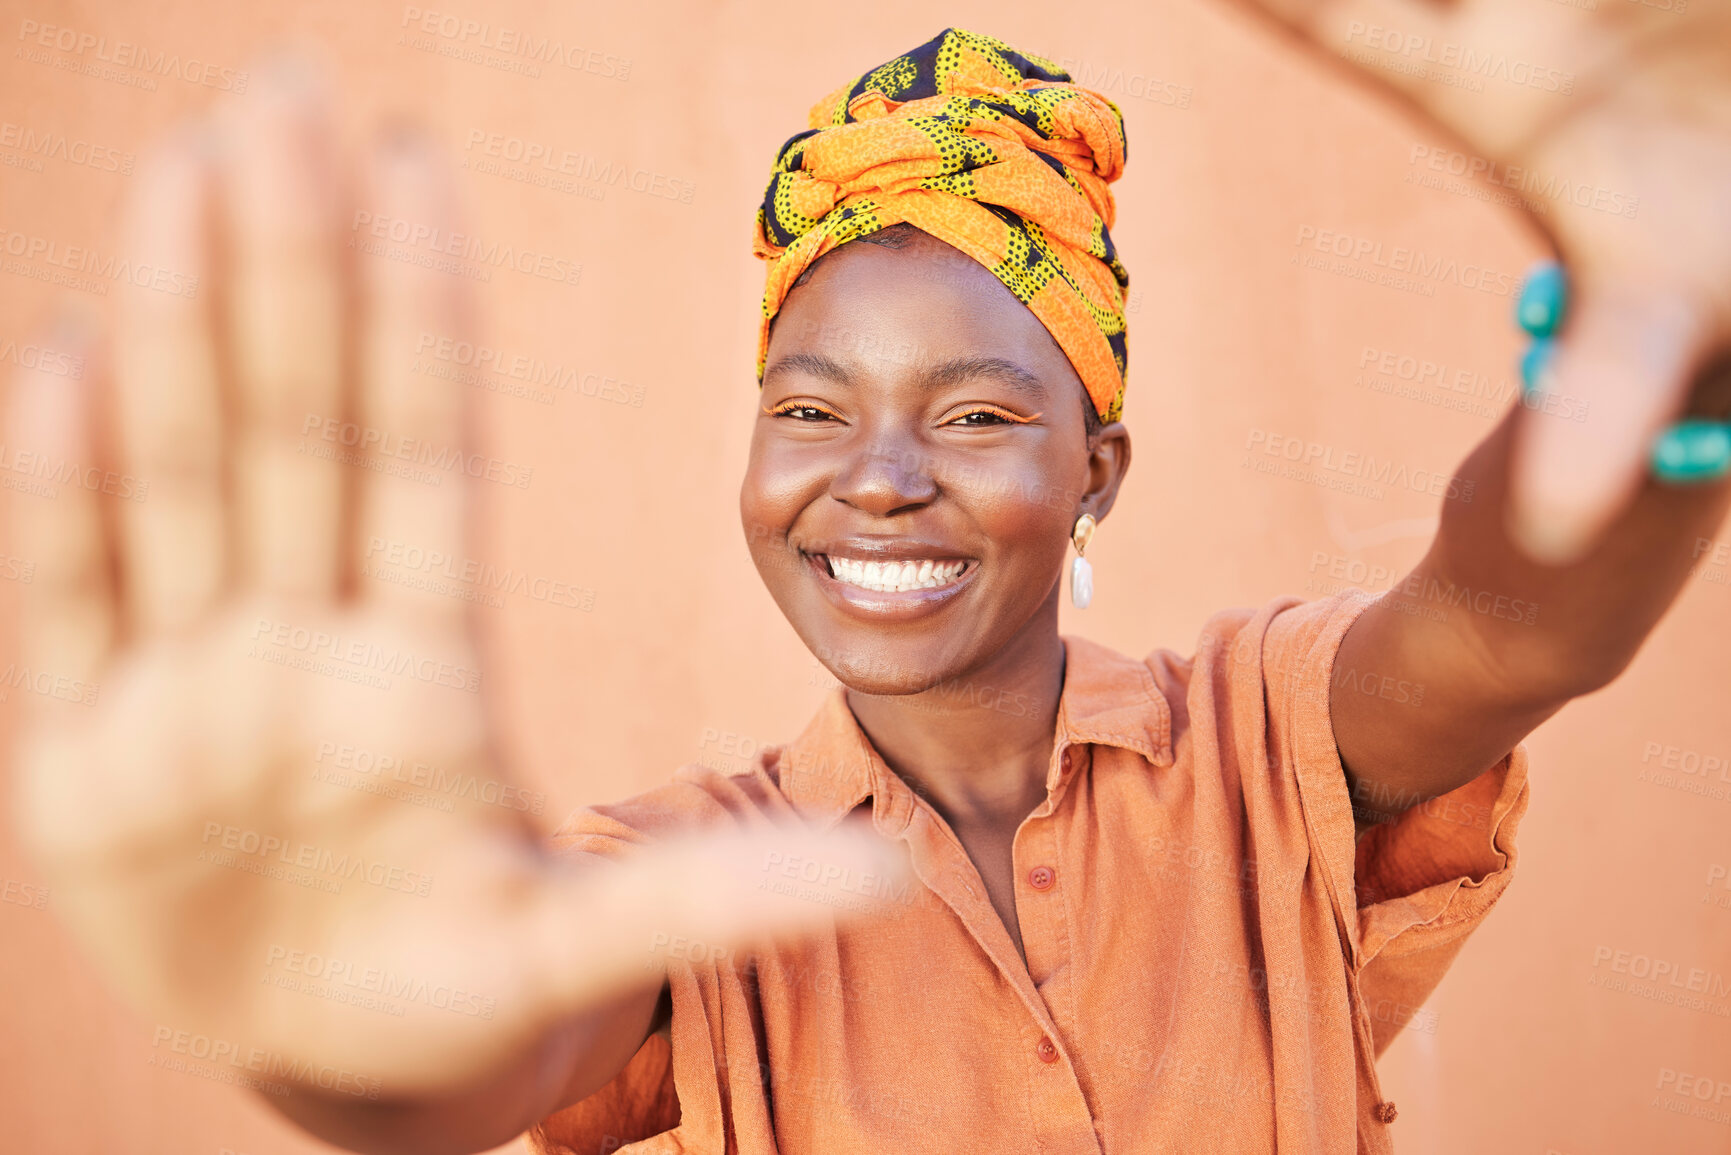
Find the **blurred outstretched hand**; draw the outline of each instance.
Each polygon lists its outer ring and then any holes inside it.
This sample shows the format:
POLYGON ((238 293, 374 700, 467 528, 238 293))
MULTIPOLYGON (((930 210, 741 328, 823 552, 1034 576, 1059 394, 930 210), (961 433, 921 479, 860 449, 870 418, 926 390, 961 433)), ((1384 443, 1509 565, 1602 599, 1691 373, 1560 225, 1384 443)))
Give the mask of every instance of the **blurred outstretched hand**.
POLYGON ((1689 397, 1702 369, 1731 348, 1731 4, 1724 0, 1599 0, 1578 6, 1561 0, 1245 0, 1289 26, 1319 49, 1398 91, 1481 158, 1589 189, 1607 189, 1639 200, 1633 218, 1606 212, 1604 202, 1561 197, 1537 224, 1549 233, 1570 276, 1571 302, 1547 388, 1587 404, 1585 422, 1546 420, 1537 409, 1522 414, 1511 495, 1510 525, 1522 547, 1541 560, 1567 563, 1584 553, 1645 480, 1650 446, 1658 433, 1693 408, 1722 419, 1727 400, 1689 397))
POLYGON ((468 1083, 519 1055, 557 1022, 663 981, 654 946, 681 935, 716 947, 829 922, 834 908, 758 888, 768 852, 809 855, 894 876, 882 846, 848 831, 820 838, 782 827, 667 842, 619 865, 581 867, 548 853, 512 798, 483 706, 476 651, 461 600, 364 576, 364 543, 382 538, 454 559, 465 556, 465 471, 447 470, 437 484, 390 469, 391 446, 467 449, 463 385, 412 371, 417 337, 464 333, 461 279, 411 262, 345 253, 342 241, 352 186, 376 215, 449 231, 455 198, 449 166, 416 134, 398 131, 372 149, 353 187, 342 171, 317 68, 285 56, 220 113, 190 123, 146 159, 130 192, 123 245, 134 263, 199 276, 195 294, 122 284, 111 341, 90 337, 83 380, 29 369, 12 386, 10 443, 22 449, 149 485, 64 484, 57 497, 17 496, 13 523, 20 552, 38 563, 21 623, 23 665, 99 691, 93 704, 36 694, 18 746, 19 823, 60 911, 108 978, 156 1023, 267 1052, 283 1063, 346 1071, 392 1099, 468 1083), (450 810, 326 780, 345 750, 481 785, 449 794, 450 810), (407 1008, 387 1013, 352 1004, 368 996, 407 1008))

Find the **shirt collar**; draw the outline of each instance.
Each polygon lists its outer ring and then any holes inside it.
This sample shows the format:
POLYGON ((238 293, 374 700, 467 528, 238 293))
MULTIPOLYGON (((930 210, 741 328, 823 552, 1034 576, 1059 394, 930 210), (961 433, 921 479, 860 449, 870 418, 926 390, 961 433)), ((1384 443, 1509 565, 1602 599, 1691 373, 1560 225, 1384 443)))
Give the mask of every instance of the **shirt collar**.
MULTIPOLYGON (((1092 744, 1118 747, 1138 753, 1154 767, 1172 765, 1171 712, 1147 665, 1087 639, 1065 635, 1066 667, 1057 716, 1056 739, 1047 789, 1055 788, 1062 776, 1062 752, 1070 745, 1092 744)), ((885 832, 900 832, 911 815, 913 792, 893 774, 872 745, 847 706, 844 688, 832 689, 802 734, 780 752, 780 788, 802 815, 822 826, 831 826, 867 799, 873 802, 874 825, 885 832)))

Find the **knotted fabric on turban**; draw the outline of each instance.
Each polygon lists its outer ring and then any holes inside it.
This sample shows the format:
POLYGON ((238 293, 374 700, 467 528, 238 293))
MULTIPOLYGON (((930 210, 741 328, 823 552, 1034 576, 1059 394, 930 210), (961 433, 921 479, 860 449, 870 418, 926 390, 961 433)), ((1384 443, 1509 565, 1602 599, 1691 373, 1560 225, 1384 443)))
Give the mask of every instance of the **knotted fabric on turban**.
POLYGON ((757 219, 754 253, 769 262, 756 367, 761 386, 772 321, 796 279, 811 263, 840 244, 904 221, 948 243, 987 267, 1040 319, 1074 366, 1103 422, 1119 419, 1127 370, 1125 295, 1129 279, 1108 233, 1116 215, 1109 183, 1120 177, 1128 153, 1122 119, 1115 103, 1076 84, 1051 61, 1016 51, 996 38, 952 28, 826 96, 809 111, 809 127, 782 146, 757 219))

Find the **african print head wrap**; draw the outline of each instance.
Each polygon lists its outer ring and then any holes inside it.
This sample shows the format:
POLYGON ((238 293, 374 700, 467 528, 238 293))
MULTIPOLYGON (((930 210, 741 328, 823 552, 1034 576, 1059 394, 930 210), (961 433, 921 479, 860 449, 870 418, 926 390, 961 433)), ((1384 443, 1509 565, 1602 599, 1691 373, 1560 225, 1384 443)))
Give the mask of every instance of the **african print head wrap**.
POLYGON ((996 38, 953 28, 838 89, 810 109, 809 129, 790 138, 780 150, 757 220, 754 253, 769 262, 757 363, 761 385, 772 321, 800 272, 837 245, 904 221, 956 247, 995 274, 1045 325, 1076 370, 1103 422, 1120 417, 1127 370, 1125 295, 1129 279, 1108 233, 1116 211, 1108 184, 1120 177, 1128 153, 1122 117, 1110 99, 1071 83, 1069 75, 1049 60, 1016 51, 996 38))

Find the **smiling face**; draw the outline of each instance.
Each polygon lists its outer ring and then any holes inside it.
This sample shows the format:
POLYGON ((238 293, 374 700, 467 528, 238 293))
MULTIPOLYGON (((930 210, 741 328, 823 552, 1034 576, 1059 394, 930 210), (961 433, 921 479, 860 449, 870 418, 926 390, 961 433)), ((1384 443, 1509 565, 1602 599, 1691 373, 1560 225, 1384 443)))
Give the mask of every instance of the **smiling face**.
POLYGON ((809 279, 787 295, 774 326, 740 506, 748 544, 766 586, 801 638, 831 673, 852 689, 869 694, 905 694, 978 673, 1027 648, 1056 645, 1058 595, 1073 524, 1084 511, 1103 521, 1129 462, 1129 436, 1120 423, 1089 436, 1081 380, 1044 326, 990 271, 941 241, 914 229, 899 247, 855 242, 837 248, 812 266, 809 279))

